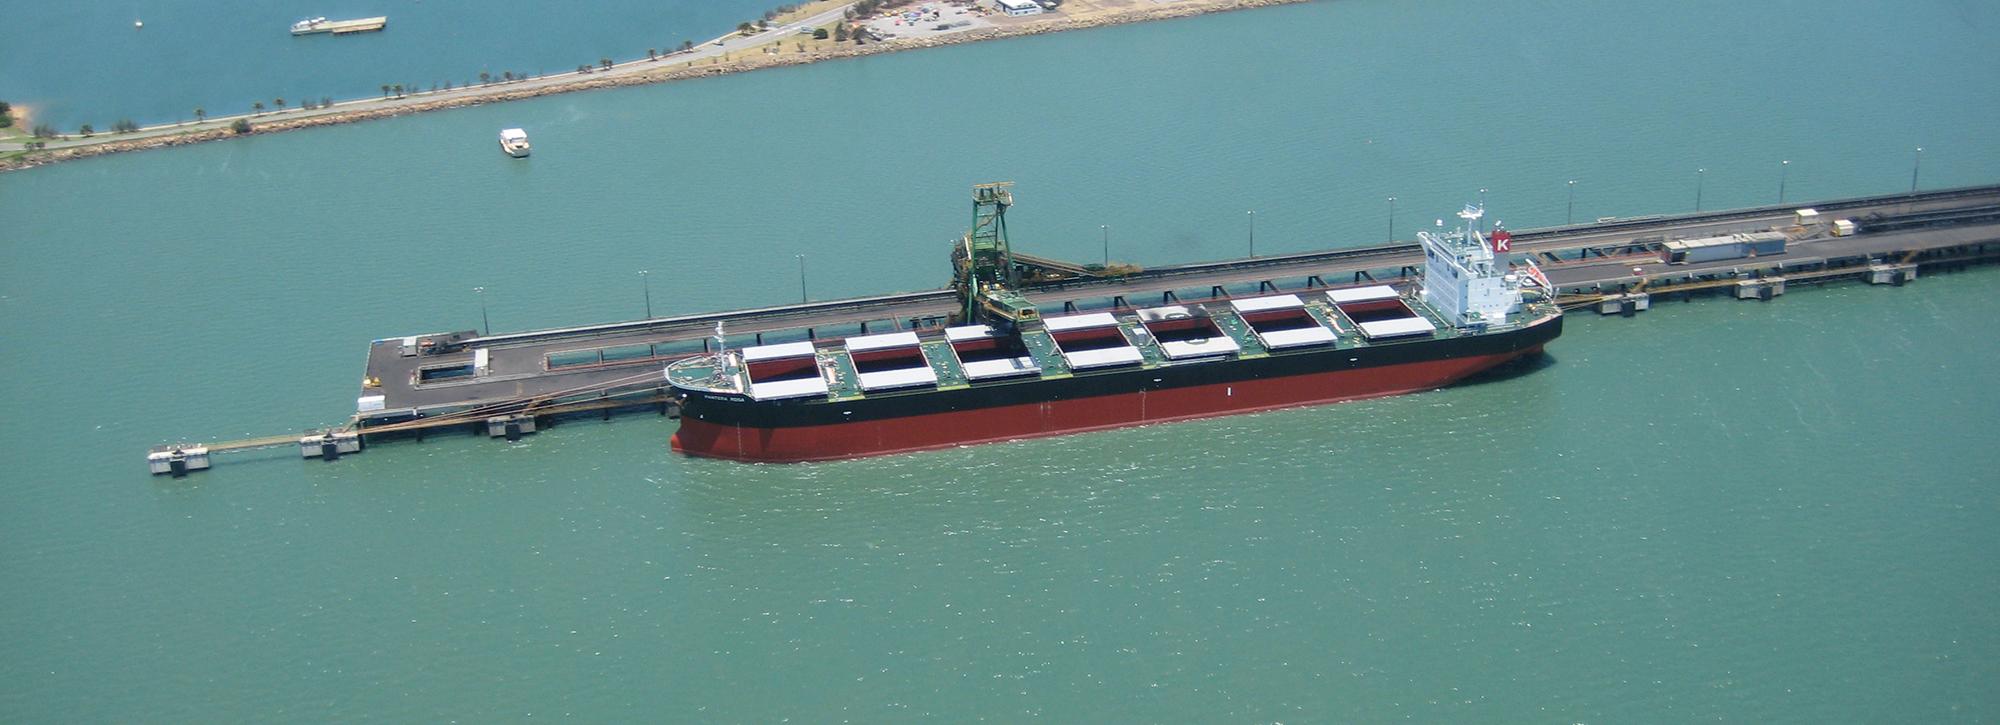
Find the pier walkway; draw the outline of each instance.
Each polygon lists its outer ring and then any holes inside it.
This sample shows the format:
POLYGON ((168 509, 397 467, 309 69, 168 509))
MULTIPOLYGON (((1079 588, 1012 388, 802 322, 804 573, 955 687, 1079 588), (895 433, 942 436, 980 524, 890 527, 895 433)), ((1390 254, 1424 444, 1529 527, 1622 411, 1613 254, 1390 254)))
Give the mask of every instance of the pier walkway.
MULTIPOLYGON (((661 402, 661 364, 711 349, 717 323, 723 323, 729 347, 944 325, 957 304, 954 292, 943 289, 765 308, 483 336, 435 334, 377 340, 371 345, 356 424, 368 429, 451 414, 487 416, 534 412, 551 405, 608 407, 661 402)), ((1574 307, 1650 288, 1655 293, 1727 286, 1773 275, 1861 274, 1871 263, 1905 263, 1926 253, 1982 246, 2000 239, 2000 185, 1811 203, 1824 219, 1856 219, 1862 232, 1841 237, 1795 229, 1800 236, 1785 254, 1684 265, 1662 263, 1656 249, 1664 240, 1786 228, 1795 222, 1799 204, 1597 223, 1514 232, 1513 254, 1535 256, 1574 307), (1895 219, 1920 219, 1922 223, 1887 224, 1895 219)), ((1078 280, 1024 287, 1024 294, 1050 314, 1388 281, 1413 274, 1423 261, 1416 244, 1398 244, 1161 267, 1118 279, 1078 280)))
MULTIPOLYGON (((207 453, 297 443, 308 457, 360 450, 360 437, 468 425, 511 440, 557 417, 637 407, 676 410, 664 382, 663 364, 713 349, 718 323, 731 347, 945 326, 958 303, 953 290, 941 289, 752 309, 490 335, 467 330, 373 340, 354 416, 342 427, 305 436, 155 448, 155 456, 199 447, 203 468, 207 453)), ((1647 308, 1652 297, 1733 290, 1738 298, 1769 299, 1793 285, 1856 277, 1899 285, 1915 277, 1919 266, 1951 266, 2000 261, 2000 185, 1678 215, 1619 219, 1512 233, 1512 258, 1532 257, 1545 269, 1566 309, 1596 307, 1600 313, 1630 315, 1647 308), (1666 264, 1658 251, 1667 240, 1778 230, 1790 239, 1784 253, 1682 264, 1666 264), (1819 221, 1801 225, 1800 208, 1817 209, 1819 221), (1855 228, 1836 235, 1835 220, 1852 220, 1855 228)), ((1022 292, 1048 314, 1145 307, 1403 280, 1415 276, 1424 262, 1418 244, 1393 244, 1160 267, 1120 277, 1023 285, 1022 292)))

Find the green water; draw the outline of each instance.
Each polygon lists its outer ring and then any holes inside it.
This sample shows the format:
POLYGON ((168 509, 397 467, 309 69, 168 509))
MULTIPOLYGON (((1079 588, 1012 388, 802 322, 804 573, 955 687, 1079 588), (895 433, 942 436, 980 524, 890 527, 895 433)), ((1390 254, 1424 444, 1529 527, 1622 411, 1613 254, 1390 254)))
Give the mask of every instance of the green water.
POLYGON ((1789 199, 1905 190, 1917 144, 1926 188, 2000 180, 2000 93, 1983 35, 2000 17, 1988 4, 1352 3, 1298 6, 495 106, 88 161, 0 176, 0 452, 0 720, 24 722, 360 720, 1023 721, 1973 721, 2000 718, 1999 564, 1997 270, 1928 276, 1909 287, 1803 289, 1772 302, 1667 303, 1635 319, 1576 318, 1539 369, 1443 391, 1343 405, 827 465, 751 466, 676 458, 665 449, 672 422, 647 416, 565 424, 514 445, 459 436, 380 446, 336 463, 242 456, 181 481, 145 476, 142 451, 158 441, 270 435, 346 417, 369 338, 477 326, 481 285, 496 330, 637 316, 644 268, 660 314, 781 303, 798 295, 795 254, 805 254, 814 298, 940 286, 971 182, 1016 180, 1015 243, 1048 256, 1094 259, 1110 224, 1112 256, 1152 264, 1242 255, 1252 208, 1260 253, 1380 242, 1394 194, 1401 237, 1477 194, 1515 228, 1562 222, 1574 178, 1577 218, 1688 210, 1700 166, 1708 209, 1774 202, 1784 159, 1789 199), (527 126, 538 153, 523 163, 497 153, 495 131, 527 126))

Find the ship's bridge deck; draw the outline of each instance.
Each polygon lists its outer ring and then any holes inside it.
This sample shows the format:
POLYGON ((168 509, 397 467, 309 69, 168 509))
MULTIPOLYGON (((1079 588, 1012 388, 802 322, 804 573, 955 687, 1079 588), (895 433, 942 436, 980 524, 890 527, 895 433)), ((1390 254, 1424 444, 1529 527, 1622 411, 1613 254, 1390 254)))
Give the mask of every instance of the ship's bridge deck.
MULTIPOLYGON (((1144 369, 1347 348, 1404 344, 1477 333, 1444 318, 1414 292, 1379 286, 1309 294, 1277 294, 1201 303, 1051 317, 1014 335, 1001 334, 984 325, 952 327, 921 334, 908 332, 751 347, 677 361, 667 368, 667 381, 684 390, 739 395, 755 400, 848 401, 871 397, 907 395, 1027 378, 1056 379, 1136 368, 1144 369)), ((1486 330, 1506 330, 1561 313, 1552 302, 1532 292, 1518 311, 1482 327, 1486 330)))

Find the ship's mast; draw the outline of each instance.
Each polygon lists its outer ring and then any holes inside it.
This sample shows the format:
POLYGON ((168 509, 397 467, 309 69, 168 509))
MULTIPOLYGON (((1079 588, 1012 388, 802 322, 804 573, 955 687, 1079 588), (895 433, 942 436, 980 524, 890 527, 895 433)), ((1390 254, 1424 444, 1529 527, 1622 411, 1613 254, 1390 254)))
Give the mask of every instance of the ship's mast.
POLYGON ((1003 329, 1040 318, 1036 308, 1013 288, 1020 281, 1006 235, 1005 212, 1012 203, 1011 182, 977 184, 973 188, 974 213, 971 229, 963 236, 954 252, 955 286, 961 301, 960 321, 968 324, 982 322, 1003 329))

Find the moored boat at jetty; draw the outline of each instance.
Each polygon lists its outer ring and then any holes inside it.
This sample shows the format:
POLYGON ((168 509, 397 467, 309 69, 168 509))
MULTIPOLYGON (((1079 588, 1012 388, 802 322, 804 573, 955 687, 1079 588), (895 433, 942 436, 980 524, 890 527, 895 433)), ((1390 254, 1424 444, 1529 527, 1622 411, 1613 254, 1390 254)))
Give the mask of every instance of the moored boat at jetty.
POLYGON ((1421 283, 1412 290, 1383 285, 1266 295, 1047 317, 1017 291, 1018 273, 1006 239, 1004 213, 1013 198, 1006 183, 975 186, 973 226, 953 251, 961 309, 951 327, 723 350, 668 365, 666 379, 682 402, 682 420, 671 447, 689 455, 748 461, 797 462, 904 452, 1350 400, 1437 388, 1542 349, 1560 334, 1562 317, 1545 277, 1530 259, 1517 269, 1507 263, 1509 236, 1479 231, 1484 208, 1469 206, 1458 214, 1465 224, 1454 231, 1418 234, 1427 257, 1421 283))

